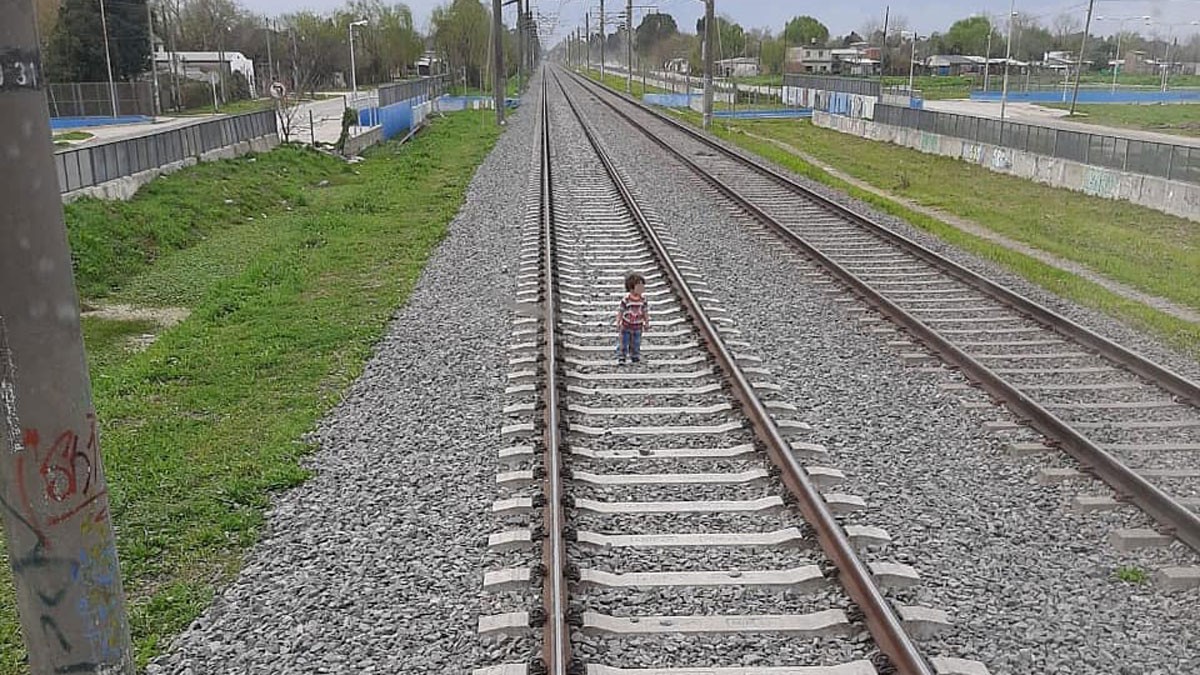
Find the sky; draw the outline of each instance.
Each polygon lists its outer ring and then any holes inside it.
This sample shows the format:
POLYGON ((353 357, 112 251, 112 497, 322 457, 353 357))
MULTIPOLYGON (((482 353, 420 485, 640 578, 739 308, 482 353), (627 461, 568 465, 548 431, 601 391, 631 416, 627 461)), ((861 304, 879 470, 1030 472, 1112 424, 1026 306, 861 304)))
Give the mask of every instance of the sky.
MULTIPOLYGON (((833 4, 790 0, 716 0, 716 13, 732 18, 746 28, 769 27, 777 33, 790 17, 801 14, 811 14, 828 26, 832 34, 841 35, 860 29, 872 21, 882 24, 885 6, 890 4, 892 16, 906 19, 909 27, 926 34, 933 31, 944 32, 954 20, 978 13, 987 13, 1001 21, 1009 10, 1010 0, 841 0, 833 4)), ((1200 31, 1200 26, 1186 25, 1193 21, 1200 21, 1200 0, 1096 0, 1095 15, 1105 19, 1093 23, 1092 34, 1104 35, 1116 32, 1119 18, 1150 16, 1155 23, 1146 27, 1141 20, 1124 22, 1125 30, 1138 30, 1144 34, 1166 36, 1170 30, 1181 37, 1200 31)), ((591 9, 594 23, 600 0, 531 0, 534 8, 548 19, 543 28, 555 30, 552 38, 543 42, 554 44, 577 26, 582 27, 585 14, 591 9)), ((637 23, 650 6, 674 15, 682 30, 694 31, 696 19, 704 14, 701 0, 634 0, 635 15, 637 23)), ((1016 11, 1041 17, 1044 24, 1050 24, 1057 15, 1067 13, 1077 15, 1081 23, 1086 14, 1087 0, 1015 0, 1016 11)), ((323 12, 342 6, 344 0, 239 0, 240 4, 257 13, 275 15, 307 9, 323 12)), ((411 8, 419 28, 426 31, 432 8, 450 2, 446 0, 401 0, 411 8)), ((606 14, 612 17, 625 6, 624 0, 606 0, 606 14)), ((511 25, 515 10, 515 4, 505 9, 506 21, 511 25)))

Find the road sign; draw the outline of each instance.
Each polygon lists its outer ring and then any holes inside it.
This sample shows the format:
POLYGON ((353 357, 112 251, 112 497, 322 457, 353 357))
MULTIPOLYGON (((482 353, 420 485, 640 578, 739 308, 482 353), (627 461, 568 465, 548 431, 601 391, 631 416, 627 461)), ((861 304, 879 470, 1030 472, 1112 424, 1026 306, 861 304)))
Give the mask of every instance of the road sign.
POLYGON ((280 82, 274 82, 270 85, 269 90, 270 96, 275 99, 283 99, 286 95, 287 91, 285 85, 280 82))

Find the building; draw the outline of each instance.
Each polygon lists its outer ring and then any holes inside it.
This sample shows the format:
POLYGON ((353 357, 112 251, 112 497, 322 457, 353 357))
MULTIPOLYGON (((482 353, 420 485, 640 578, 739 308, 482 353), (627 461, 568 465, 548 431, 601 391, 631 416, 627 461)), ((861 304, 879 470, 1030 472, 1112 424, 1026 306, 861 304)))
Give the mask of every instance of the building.
POLYGON ((848 48, 830 50, 833 61, 832 72, 843 75, 856 76, 870 76, 879 74, 880 64, 878 48, 861 48, 852 46, 848 48))
POLYGON ((758 58, 742 57, 724 59, 715 61, 714 66, 716 76, 728 78, 753 77, 760 75, 760 66, 758 58))
POLYGON ((245 79, 250 92, 257 92, 254 64, 239 51, 215 52, 181 51, 174 52, 158 51, 154 54, 155 68, 170 73, 173 69, 179 76, 194 80, 209 82, 217 76, 223 55, 225 67, 229 73, 240 73, 245 79))
POLYGON ((677 73, 688 73, 690 70, 690 64, 688 59, 684 58, 674 58, 664 62, 664 70, 677 73))
POLYGON ((934 55, 927 58, 924 63, 930 74, 937 76, 958 76, 982 72, 985 62, 983 57, 959 55, 934 55))
POLYGON ((785 68, 786 73, 818 73, 831 74, 834 69, 834 62, 831 49, 817 46, 808 46, 804 47, 792 47, 787 49, 785 68))

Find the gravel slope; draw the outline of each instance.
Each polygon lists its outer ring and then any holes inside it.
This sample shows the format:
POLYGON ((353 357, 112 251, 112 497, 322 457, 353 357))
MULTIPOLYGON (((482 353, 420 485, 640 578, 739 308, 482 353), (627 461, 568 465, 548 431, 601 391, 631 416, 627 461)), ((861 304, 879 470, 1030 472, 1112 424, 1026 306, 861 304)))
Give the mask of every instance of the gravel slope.
MULTIPOLYGON (((870 334, 828 291, 803 273, 812 269, 754 230, 701 183, 661 156, 659 148, 588 104, 615 161, 642 186, 638 191, 706 277, 718 298, 737 309, 738 324, 783 385, 786 400, 798 405, 818 431, 814 440, 829 446, 833 463, 850 475, 846 490, 867 497, 870 523, 887 528, 895 540, 896 560, 914 565, 924 577, 917 590, 921 604, 946 609, 956 618, 956 628, 926 646, 928 653, 981 660, 995 673, 1200 673, 1200 656, 1194 648, 1200 632, 1200 592, 1166 595, 1147 585, 1130 585, 1113 579, 1116 568, 1133 564, 1150 571, 1165 564, 1197 561, 1177 544, 1167 551, 1120 554, 1105 543, 1113 526, 1146 526, 1145 518, 1129 509, 1107 514, 1075 515, 1065 509, 1074 488, 1042 487, 1033 482, 1039 466, 1065 464, 1062 459, 1010 459, 1003 449, 1007 438, 983 432, 981 422, 998 419, 998 412, 963 410, 959 395, 939 388, 952 377, 904 366, 884 336, 870 334)), ((1120 325, 1036 291, 1041 300, 1188 370, 1190 364, 1120 325)), ((959 253, 953 256, 991 274, 990 266, 959 253)), ((1103 494, 1103 487, 1083 485, 1081 491, 1103 494)))
POLYGON ((309 462, 315 477, 277 500, 264 540, 253 550, 240 576, 149 670, 154 673, 459 673, 485 653, 475 631, 481 603, 481 562, 492 523, 486 516, 496 495, 495 479, 510 320, 522 209, 520 195, 525 189, 534 115, 519 113, 476 175, 448 235, 432 257, 406 306, 401 307, 361 378, 312 435, 319 448, 309 462))

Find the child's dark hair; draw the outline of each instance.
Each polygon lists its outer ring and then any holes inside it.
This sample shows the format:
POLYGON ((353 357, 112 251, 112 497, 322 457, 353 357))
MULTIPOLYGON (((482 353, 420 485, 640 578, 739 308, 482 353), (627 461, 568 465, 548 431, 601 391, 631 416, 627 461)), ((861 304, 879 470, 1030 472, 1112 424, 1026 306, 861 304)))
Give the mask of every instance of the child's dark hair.
POLYGON ((631 292, 639 283, 645 285, 645 278, 639 273, 635 272, 631 272, 625 276, 625 286, 626 290, 631 292))

